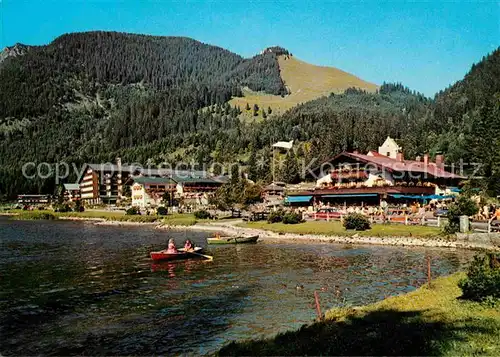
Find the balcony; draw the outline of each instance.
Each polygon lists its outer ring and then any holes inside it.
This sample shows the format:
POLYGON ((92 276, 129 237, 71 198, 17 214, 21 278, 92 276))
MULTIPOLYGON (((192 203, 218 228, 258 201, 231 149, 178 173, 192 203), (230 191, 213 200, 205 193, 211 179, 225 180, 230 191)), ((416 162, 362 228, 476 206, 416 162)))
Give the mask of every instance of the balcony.
POLYGON ((425 195, 431 195, 435 193, 435 187, 420 186, 393 185, 395 186, 369 187, 354 187, 338 188, 334 187, 330 188, 316 189, 309 194, 317 195, 321 195, 326 194, 331 195, 340 194, 358 194, 365 193, 388 194, 411 194, 416 195, 420 194, 425 195))

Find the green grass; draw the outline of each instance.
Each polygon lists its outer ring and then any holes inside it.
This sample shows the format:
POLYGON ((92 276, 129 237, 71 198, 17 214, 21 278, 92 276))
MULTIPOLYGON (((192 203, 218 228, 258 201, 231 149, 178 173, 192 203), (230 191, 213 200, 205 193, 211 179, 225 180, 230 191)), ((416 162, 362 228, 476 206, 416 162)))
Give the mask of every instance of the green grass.
POLYGON ((23 220, 54 219, 69 217, 86 219, 84 218, 101 219, 108 221, 133 222, 148 223, 156 222, 171 225, 189 226, 194 225, 197 221, 192 214, 171 214, 167 216, 148 215, 125 215, 125 211, 99 211, 89 210, 82 212, 55 212, 47 210, 24 211, 22 210, 11 210, 10 213, 15 214, 12 219, 23 220))
POLYGON ((56 220, 57 218, 56 214, 54 212, 50 211, 22 211, 12 218, 12 219, 19 220, 56 220))
POLYGON ((371 230, 361 231, 347 231, 342 225, 340 221, 309 221, 297 224, 291 224, 275 223, 271 224, 264 221, 242 223, 239 226, 247 228, 262 229, 280 233, 310 234, 314 234, 338 236, 351 236, 355 234, 362 236, 369 236, 384 237, 391 236, 408 237, 412 236, 419 237, 434 237, 442 234, 441 230, 437 227, 417 226, 407 226, 400 224, 372 224, 371 230))
POLYGON ((326 320, 308 326, 304 326, 299 330, 278 335, 274 338, 231 343, 219 351, 219 355, 410 355, 443 355, 447 356, 464 355, 500 355, 500 309, 459 299, 461 292, 456 283, 465 275, 460 273, 434 280, 431 288, 423 287, 408 294, 389 298, 377 303, 358 308, 347 308, 330 310, 326 314, 326 320))

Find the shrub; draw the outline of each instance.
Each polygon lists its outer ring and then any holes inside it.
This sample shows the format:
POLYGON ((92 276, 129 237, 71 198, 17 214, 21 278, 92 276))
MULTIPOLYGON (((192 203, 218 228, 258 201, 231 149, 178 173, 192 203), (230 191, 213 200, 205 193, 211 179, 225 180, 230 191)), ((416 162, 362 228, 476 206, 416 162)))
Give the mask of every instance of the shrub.
POLYGON ((444 227, 444 231, 449 234, 455 233, 459 231, 460 225, 460 216, 465 215, 470 217, 474 215, 478 212, 478 208, 475 202, 465 195, 462 195, 457 198, 456 202, 450 205, 449 210, 447 214, 448 220, 448 224, 444 227))
POLYGON ((209 212, 205 210, 199 210, 195 212, 194 211, 194 215, 196 219, 209 219, 211 216, 209 212))
POLYGON ((349 230, 353 229, 361 231, 365 230, 370 229, 370 223, 368 217, 364 216, 363 214, 357 213, 350 213, 344 217, 344 221, 343 224, 345 228, 349 230))
POLYGON ((78 201, 75 201, 75 206, 74 211, 77 212, 84 212, 85 209, 81 201, 80 200, 76 200, 78 201))
POLYGON ((165 207, 161 206, 157 208, 157 215, 164 216, 168 214, 168 209, 165 207))
POLYGON ((470 265, 467 273, 467 277, 459 282, 459 286, 462 290, 463 294, 463 298, 476 301, 482 301, 494 299, 496 300, 500 299, 500 256, 492 253, 484 255, 476 255, 473 261, 470 265))
POLYGON ((292 212, 291 212, 284 214, 282 220, 284 224, 297 224, 302 222, 302 218, 300 214, 292 212))
POLYGON ((37 211, 26 211, 28 212, 23 212, 17 216, 14 216, 13 219, 20 220, 56 220, 57 218, 55 215, 49 212, 37 211))
POLYGON ((65 213, 66 212, 70 212, 72 211, 70 206, 68 205, 70 204, 59 204, 54 206, 54 211, 57 212, 65 213))
POLYGON ((138 208, 136 207, 131 207, 126 210, 126 215, 136 215, 140 214, 140 212, 138 208))
POLYGON ((284 212, 281 210, 276 210, 278 211, 274 211, 269 214, 267 219, 268 223, 275 223, 282 222, 283 220, 284 212))

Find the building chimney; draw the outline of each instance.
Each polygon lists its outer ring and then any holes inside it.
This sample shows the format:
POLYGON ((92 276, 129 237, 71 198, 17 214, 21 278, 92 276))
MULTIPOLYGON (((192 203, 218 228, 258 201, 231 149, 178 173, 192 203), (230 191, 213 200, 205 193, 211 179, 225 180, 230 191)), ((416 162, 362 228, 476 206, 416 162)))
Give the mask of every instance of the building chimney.
POLYGON ((435 162, 437 167, 444 169, 444 155, 442 154, 437 154, 435 158, 435 162))
POLYGON ((419 154, 417 157, 416 155, 415 161, 420 162, 421 161, 421 157, 419 154))
POLYGON ((404 160, 404 156, 402 151, 398 151, 396 155, 396 160, 399 162, 403 162, 404 160))
POLYGON ((423 158, 423 162, 426 167, 429 163, 429 154, 427 153, 425 153, 423 158))

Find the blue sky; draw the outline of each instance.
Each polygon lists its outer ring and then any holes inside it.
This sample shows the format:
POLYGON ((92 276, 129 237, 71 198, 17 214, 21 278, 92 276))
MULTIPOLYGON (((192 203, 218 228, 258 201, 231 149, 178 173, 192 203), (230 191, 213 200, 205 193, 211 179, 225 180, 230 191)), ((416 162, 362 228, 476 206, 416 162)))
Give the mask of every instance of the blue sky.
POLYGON ((203 1, 131 0, 113 1, 105 0, 67 1, 0 0, 0 44, 2 48, 18 42, 33 45, 46 44, 63 33, 94 30, 109 30, 160 35, 188 36, 201 41, 223 47, 246 57, 252 56, 264 48, 273 45, 281 45, 301 59, 314 64, 337 67, 380 85, 383 81, 400 82, 429 96, 462 78, 472 65, 500 45, 500 1, 470 2, 459 1, 451 2, 423 1, 415 2, 393 1, 389 2, 319 1, 310 0, 296 1, 203 1))

